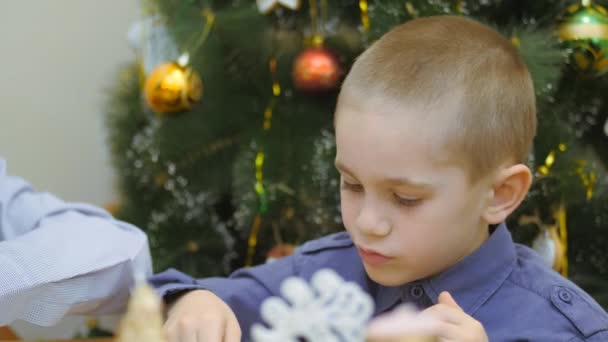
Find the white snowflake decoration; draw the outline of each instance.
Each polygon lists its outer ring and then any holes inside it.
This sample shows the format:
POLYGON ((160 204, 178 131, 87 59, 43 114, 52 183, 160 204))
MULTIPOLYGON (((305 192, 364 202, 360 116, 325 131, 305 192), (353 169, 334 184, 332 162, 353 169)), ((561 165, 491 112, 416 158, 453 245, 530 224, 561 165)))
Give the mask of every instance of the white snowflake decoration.
POLYGON ((300 278, 292 277, 285 280, 281 286, 281 293, 284 298, 272 297, 265 300, 261 307, 261 317, 271 328, 267 328, 260 324, 255 324, 252 328, 252 337, 254 342, 297 342, 303 340, 310 342, 361 342, 365 340, 365 332, 366 324, 373 312, 374 304, 372 298, 355 283, 345 281, 331 269, 323 269, 318 271, 313 275, 310 285, 300 278))
POLYGON ((159 16, 151 16, 136 22, 131 25, 127 34, 127 40, 129 45, 135 52, 137 56, 142 61, 145 74, 149 74, 155 67, 161 63, 177 59, 179 56, 179 52, 175 43, 172 39, 165 24, 163 19, 159 16))

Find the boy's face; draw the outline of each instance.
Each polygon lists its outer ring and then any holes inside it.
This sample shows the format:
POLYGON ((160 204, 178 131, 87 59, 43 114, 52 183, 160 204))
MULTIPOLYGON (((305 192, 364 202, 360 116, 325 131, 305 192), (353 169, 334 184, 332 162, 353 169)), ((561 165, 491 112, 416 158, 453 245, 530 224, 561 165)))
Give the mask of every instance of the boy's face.
POLYGON ((450 121, 424 118, 419 117, 446 117, 449 113, 435 113, 428 115, 409 109, 395 111, 381 104, 363 106, 345 103, 338 107, 336 126, 337 155, 336 165, 341 175, 341 205, 344 224, 358 249, 367 273, 374 281, 387 286, 396 286, 437 274, 453 265, 479 247, 488 237, 488 225, 482 218, 482 214, 489 200, 491 192, 490 182, 483 180, 471 184, 463 167, 438 163, 445 148, 440 139, 440 127, 450 121))

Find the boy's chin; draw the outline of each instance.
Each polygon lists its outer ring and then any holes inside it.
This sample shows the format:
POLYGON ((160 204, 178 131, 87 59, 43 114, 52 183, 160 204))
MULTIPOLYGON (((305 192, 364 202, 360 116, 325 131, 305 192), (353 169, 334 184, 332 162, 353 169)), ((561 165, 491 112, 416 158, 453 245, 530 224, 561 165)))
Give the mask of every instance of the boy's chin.
POLYGON ((367 275, 375 282, 381 285, 390 287, 399 286, 412 282, 420 278, 412 274, 397 272, 393 269, 388 268, 382 269, 383 268, 368 267, 366 264, 365 268, 367 275))

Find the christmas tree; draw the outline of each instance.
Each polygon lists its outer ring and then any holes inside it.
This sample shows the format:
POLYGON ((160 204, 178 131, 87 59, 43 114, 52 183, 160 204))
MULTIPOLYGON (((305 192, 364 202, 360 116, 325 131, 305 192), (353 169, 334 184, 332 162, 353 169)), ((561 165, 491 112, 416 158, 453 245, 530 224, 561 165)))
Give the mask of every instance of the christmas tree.
POLYGON ((448 0, 309 0, 231 0, 147 0, 142 3, 142 17, 128 34, 137 58, 121 70, 107 107, 109 139, 122 193, 117 216, 147 230, 157 270, 175 267, 197 276, 223 275, 238 267, 264 262, 269 256, 290 252, 291 246, 342 229, 339 208, 339 181, 334 166, 333 112, 340 81, 358 54, 393 26, 416 17, 447 14, 468 16, 496 28, 518 47, 531 72, 537 92, 539 128, 529 163, 537 178, 525 203, 510 219, 509 226, 516 240, 535 247, 553 267, 591 293, 604 307, 608 307, 608 183, 606 168, 608 164, 608 16, 600 1, 448 0))

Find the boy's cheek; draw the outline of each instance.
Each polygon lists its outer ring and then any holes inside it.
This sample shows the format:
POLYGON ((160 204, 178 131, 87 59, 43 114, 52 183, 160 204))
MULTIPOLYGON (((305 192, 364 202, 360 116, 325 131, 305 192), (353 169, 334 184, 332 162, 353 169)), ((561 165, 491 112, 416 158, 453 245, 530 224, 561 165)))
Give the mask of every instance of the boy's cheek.
POLYGON ((347 229, 350 229, 354 223, 357 217, 358 213, 357 206, 354 200, 343 194, 341 198, 341 212, 343 223, 347 229))

